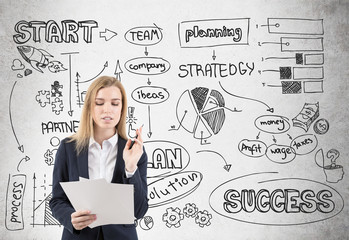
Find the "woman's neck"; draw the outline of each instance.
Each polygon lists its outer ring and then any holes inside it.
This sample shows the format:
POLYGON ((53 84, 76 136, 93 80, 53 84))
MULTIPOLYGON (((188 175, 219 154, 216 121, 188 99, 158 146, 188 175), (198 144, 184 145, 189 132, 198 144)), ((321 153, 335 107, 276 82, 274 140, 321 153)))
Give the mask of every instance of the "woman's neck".
POLYGON ((103 141, 108 139, 115 135, 116 131, 116 129, 103 129, 95 128, 94 131, 94 140, 102 146, 103 141))

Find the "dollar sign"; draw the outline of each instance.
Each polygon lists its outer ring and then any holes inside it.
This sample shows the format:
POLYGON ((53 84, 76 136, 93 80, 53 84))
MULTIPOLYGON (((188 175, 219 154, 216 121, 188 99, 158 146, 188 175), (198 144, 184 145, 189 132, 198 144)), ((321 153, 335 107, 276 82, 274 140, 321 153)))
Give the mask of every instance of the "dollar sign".
POLYGON ((319 123, 319 128, 320 126, 321 130, 325 131, 327 129, 327 125, 325 124, 319 123))
POLYGON ((45 161, 49 166, 52 165, 53 161, 52 152, 48 149, 44 155, 45 159, 45 161))

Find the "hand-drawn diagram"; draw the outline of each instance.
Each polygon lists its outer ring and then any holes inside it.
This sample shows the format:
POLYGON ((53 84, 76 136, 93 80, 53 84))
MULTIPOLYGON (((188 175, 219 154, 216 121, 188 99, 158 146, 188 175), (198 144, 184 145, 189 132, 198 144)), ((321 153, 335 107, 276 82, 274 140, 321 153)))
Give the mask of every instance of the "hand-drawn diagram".
POLYGON ((33 203, 32 210, 32 222, 31 224, 33 227, 38 226, 46 226, 50 225, 51 226, 55 225, 60 226, 61 224, 52 216, 52 212, 49 206, 49 202, 52 197, 52 193, 50 193, 48 187, 52 187, 50 183, 48 183, 46 174, 45 173, 43 177, 37 178, 35 173, 34 172, 33 179, 33 198, 32 205, 33 203), (37 183, 40 182, 39 184, 37 183))
POLYGON ((322 183, 306 179, 294 178, 279 178, 277 172, 271 172, 267 173, 257 173, 239 177, 230 180, 222 184, 212 191, 210 198, 210 206, 216 213, 224 217, 247 223, 264 225, 279 226, 286 226, 308 224, 331 218, 339 214, 344 209, 344 201, 341 195, 333 188, 322 183), (288 204, 291 200, 292 204, 288 204))
POLYGON ((64 107, 63 102, 63 97, 62 93, 63 85, 60 85, 59 81, 54 81, 54 82, 51 86, 51 91, 47 90, 39 90, 38 93, 35 98, 38 104, 43 108, 50 104, 52 109, 52 112, 58 115, 62 112, 64 107))
POLYGON ((281 81, 281 85, 277 84, 268 84, 269 87, 278 87, 282 88, 282 93, 285 94, 315 93, 323 93, 323 89, 324 69, 322 65, 324 64, 324 45, 323 41, 324 29, 323 19, 312 19, 290 18, 267 18, 267 25, 261 25, 261 27, 268 27, 269 34, 288 35, 280 37, 280 42, 260 42, 260 46, 271 44, 279 44, 281 47, 281 53, 289 53, 296 52, 295 57, 291 56, 286 57, 282 56, 266 57, 262 60, 281 60, 296 59, 296 65, 307 65, 304 67, 280 66, 279 71, 275 70, 263 70, 262 72, 280 72, 280 79, 286 79, 289 81, 281 81))
POLYGON ((128 107, 128 114, 126 120, 127 125, 128 123, 128 132, 127 132, 129 137, 131 138, 135 138, 136 136, 136 130, 137 128, 133 126, 137 124, 137 118, 134 117, 135 107, 129 106, 128 107))
MULTIPOLYGON (((266 103, 260 100, 249 97, 244 96, 240 96, 232 93, 228 91, 222 86, 221 82, 219 82, 220 87, 224 90, 223 91, 230 95, 234 97, 239 98, 250 101, 253 101, 261 104, 267 107, 266 111, 268 111, 272 113, 274 112, 274 108, 271 107, 266 103)), ((236 111, 235 107, 234 110, 235 111, 236 111)))
POLYGON ((300 112, 296 117, 292 119, 293 125, 293 126, 302 128, 303 129, 307 132, 310 126, 319 116, 319 103, 312 104, 306 103, 305 104, 300 112))
POLYGON ((48 67, 49 71, 53 73, 57 73, 58 72, 68 70, 63 67, 63 66, 61 62, 57 61, 50 61, 49 58, 54 58, 51 54, 46 51, 42 49, 38 49, 30 46, 17 46, 18 50, 21 55, 25 61, 29 63, 32 67, 34 69, 42 73, 43 73, 42 67, 43 68, 48 67))
MULTIPOLYGON (((239 142, 238 148, 241 153, 249 157, 256 158, 264 156, 264 155, 273 162, 281 164, 289 163, 295 159, 297 155, 306 155, 314 151, 318 145, 318 141, 316 135, 312 134, 303 134, 293 138, 288 134, 290 142, 286 144, 281 144, 277 143, 277 140, 274 135, 279 134, 283 134, 289 131, 291 126, 290 124, 290 120, 286 117, 275 115, 264 115, 255 119, 255 127, 260 131, 255 139, 244 139, 239 142), (274 144, 267 146, 267 144, 260 140, 260 133, 262 132, 273 135, 272 136, 274 144)), ((307 133, 311 125, 319 116, 319 103, 311 104, 305 103, 300 113, 292 119, 293 126, 301 128, 307 133)), ((321 126, 328 129, 328 125, 321 126)), ((320 132, 314 130, 315 133, 320 132)))
MULTIPOLYGON (((25 231, 28 226, 38 229, 49 226, 60 230, 61 224, 53 217, 48 203, 52 197, 50 179, 57 149, 62 139, 76 132, 79 126, 78 113, 85 102, 86 92, 91 82, 101 75, 113 75, 125 85, 128 103, 126 124, 128 137, 134 138, 140 125, 144 123, 147 132, 143 137, 148 158, 147 177, 149 213, 134 223, 147 234, 158 231, 179 233, 190 224, 194 225, 193 234, 210 229, 234 227, 235 222, 270 226, 270 231, 275 231, 274 226, 283 226, 286 230, 297 232, 297 226, 335 219, 342 220, 347 192, 343 187, 347 165, 344 144, 334 143, 333 138, 344 136, 335 116, 345 111, 340 108, 334 109, 331 101, 337 91, 346 75, 334 68, 337 46, 331 38, 340 34, 331 30, 333 20, 325 21, 326 11, 319 15, 317 11, 307 18, 273 18, 268 11, 258 16, 235 17, 233 12, 225 18, 189 19, 185 15, 169 16, 171 24, 161 20, 161 15, 157 15, 159 23, 138 24, 138 18, 130 25, 126 21, 120 26, 118 20, 108 23, 121 27, 102 26, 95 20, 74 20, 20 21, 12 23, 10 36, 14 44, 7 66, 10 76, 5 86, 9 86, 8 117, 17 150, 13 171, 8 175, 4 216, 8 239, 12 231, 25 231), (32 124, 25 134, 21 134, 19 112, 23 109, 17 103, 30 99, 24 104, 33 114, 24 120, 32 124), (231 129, 236 130, 227 145, 221 143, 231 129), (31 206, 31 221, 26 221, 28 211, 24 211, 26 205, 31 206), (28 181, 27 176, 32 176, 32 191, 27 191, 28 181), (39 142, 38 149, 32 149, 28 141, 39 142), (171 125, 162 133, 158 123, 171 125), (274 167, 273 173, 258 169, 262 167, 274 167), (86 70, 86 63, 93 65, 93 69, 86 70), (38 134, 41 139, 27 138, 38 134), (161 116, 156 112, 156 108, 161 109, 161 116), (98 55, 91 57, 86 51, 98 55)), ((247 238, 255 238, 251 233, 247 238)))
POLYGON ((57 150, 60 143, 60 139, 57 137, 52 137, 50 141, 51 146, 55 149, 47 149, 47 150, 44 155, 45 161, 45 163, 49 166, 55 165, 54 164, 54 160, 56 153, 57 150))
POLYGON ((226 164, 222 167, 228 172, 229 172, 232 165, 227 163, 223 156, 219 153, 215 151, 209 150, 199 150, 201 151, 197 151, 197 153, 213 153, 221 157, 225 163, 226 164))
POLYGON ((5 219, 5 223, 6 229, 11 231, 24 230, 24 222, 23 209, 24 197, 26 185, 26 175, 22 174, 16 174, 11 176, 10 173, 8 180, 7 190, 6 195, 6 204, 5 219))
POLYGON ((150 216, 147 216, 143 217, 143 218, 139 220, 139 226, 144 230, 150 230, 152 229, 154 225, 154 221, 152 217, 150 216))
POLYGON ((167 207, 166 212, 163 216, 163 221, 166 222, 166 226, 170 228, 173 226, 176 228, 180 227, 181 225, 181 220, 185 219, 184 218, 184 214, 182 214, 180 209, 178 208, 172 209, 174 208, 168 208, 167 207))
POLYGON ((188 151, 180 145, 176 143, 167 141, 149 141, 144 143, 148 154, 148 190, 149 208, 156 207, 171 203, 179 200, 194 192, 199 186, 203 178, 202 173, 195 171, 182 172, 190 164, 190 157, 188 151))
POLYGON ((179 99, 177 103, 176 110, 176 115, 181 128, 182 127, 188 132, 192 134, 195 139, 200 139, 202 144, 209 144, 203 141, 209 138, 214 135, 218 134, 223 126, 226 117, 225 114, 225 102, 223 97, 219 91, 213 89, 211 90, 207 88, 203 87, 197 87, 197 88, 183 92, 179 99))
POLYGON ((179 38, 181 48, 197 48, 218 46, 235 45, 249 45, 249 32, 250 18, 242 18, 240 19, 216 19, 193 21, 189 21, 181 22, 178 26, 179 38))
POLYGON ((326 160, 323 153, 323 149, 320 149, 316 152, 315 157, 315 161, 318 166, 322 168, 326 177, 326 181, 330 183, 336 183, 342 180, 344 175, 344 173, 343 166, 337 164, 337 159, 339 158, 340 154, 338 150, 334 149, 329 150, 326 155, 327 159, 330 160, 330 165, 326 160))
POLYGON ((177 228, 181 227, 181 224, 185 217, 188 218, 193 218, 195 219, 195 223, 201 227, 202 228, 206 226, 210 226, 211 224, 212 214, 211 214, 206 210, 202 211, 198 209, 194 203, 187 203, 183 209, 170 207, 166 209, 166 213, 164 213, 162 218, 163 222, 165 222, 167 227, 169 228, 173 227, 177 228))
POLYGON ((9 102, 9 117, 12 130, 14 136, 16 140, 18 147, 19 150, 23 153, 24 153, 24 146, 20 144, 20 143, 15 130, 14 127, 12 117, 12 99, 14 90, 17 83, 17 81, 15 81, 12 88, 10 95, 9 102))

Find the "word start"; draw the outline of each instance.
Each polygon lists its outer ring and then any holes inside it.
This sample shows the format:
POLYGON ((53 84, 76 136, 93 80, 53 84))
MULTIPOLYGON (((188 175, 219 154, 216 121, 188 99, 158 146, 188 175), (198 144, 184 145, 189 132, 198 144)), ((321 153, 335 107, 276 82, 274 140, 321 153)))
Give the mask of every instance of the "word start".
POLYGON ((98 27, 98 23, 93 20, 89 20, 81 21, 77 22, 73 20, 65 20, 61 21, 61 26, 56 22, 50 19, 48 22, 42 21, 32 21, 28 22, 23 20, 17 23, 14 28, 16 33, 13 37, 14 42, 18 44, 23 44, 27 42, 31 39, 35 42, 42 42, 42 36, 40 35, 44 33, 45 41, 49 43, 53 42, 61 43, 63 42, 68 43, 72 42, 77 44, 79 41, 79 33, 82 34, 83 38, 86 43, 92 43, 92 29, 98 27))

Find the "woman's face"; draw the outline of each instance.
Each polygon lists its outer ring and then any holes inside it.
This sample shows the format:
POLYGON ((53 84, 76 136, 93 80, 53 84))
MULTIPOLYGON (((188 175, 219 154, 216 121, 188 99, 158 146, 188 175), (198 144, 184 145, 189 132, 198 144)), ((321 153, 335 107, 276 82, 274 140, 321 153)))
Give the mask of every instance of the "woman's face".
POLYGON ((115 127, 118 123, 120 119, 121 115, 122 105, 122 97, 120 89, 114 86, 102 88, 97 92, 96 96, 95 101, 92 105, 92 117, 94 121, 96 130, 108 130, 115 131, 115 127))

